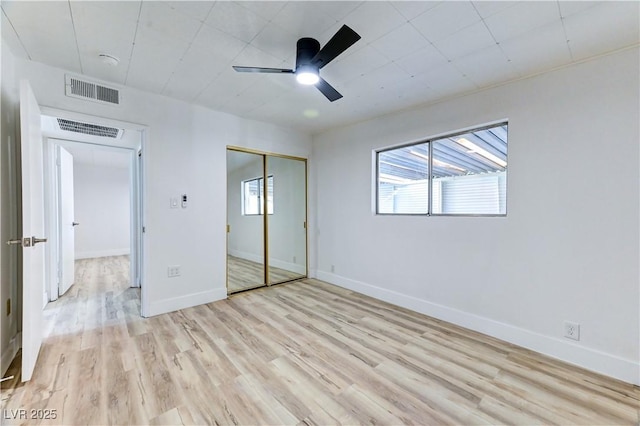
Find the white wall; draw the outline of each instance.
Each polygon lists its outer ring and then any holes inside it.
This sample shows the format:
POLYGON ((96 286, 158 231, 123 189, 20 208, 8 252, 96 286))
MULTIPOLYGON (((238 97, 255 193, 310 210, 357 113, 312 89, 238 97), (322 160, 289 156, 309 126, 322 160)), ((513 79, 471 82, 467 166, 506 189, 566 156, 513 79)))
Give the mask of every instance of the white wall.
POLYGON ((18 159, 17 142, 18 132, 18 105, 19 101, 18 86, 14 68, 14 57, 2 41, 1 49, 0 98, 0 224, 0 346, 1 350, 0 373, 4 374, 20 345, 20 336, 18 332, 21 324, 19 304, 19 292, 17 284, 19 271, 18 251, 22 249, 18 246, 7 246, 4 241, 20 237, 18 231, 17 205, 19 201, 16 186, 18 159), (7 315, 7 299, 11 299, 11 313, 7 315))
POLYGON ((149 302, 147 316, 226 298, 226 145, 233 145, 303 157, 310 154, 310 137, 303 133, 206 109, 201 107, 127 88, 122 89, 122 104, 118 106, 104 105, 64 96, 64 71, 37 63, 17 60, 17 75, 29 79, 40 104, 49 107, 80 112, 149 126, 144 148, 146 193, 145 198, 146 219, 144 291, 149 302), (170 198, 187 193, 189 200, 188 209, 170 209, 170 198), (167 278, 167 267, 171 265, 181 265, 181 277, 167 278))
POLYGON ((314 138, 316 201, 315 253, 319 278, 384 299, 639 385, 640 296, 639 287, 639 54, 636 48, 489 90, 324 133, 314 138), (507 118, 509 123, 507 218, 375 216, 372 212, 373 150, 507 118), (564 320, 581 323, 581 341, 574 342, 563 337, 564 320))
POLYGON ((130 177, 128 168, 107 167, 95 165, 79 164, 74 162, 74 201, 75 219, 80 225, 75 228, 75 255, 76 259, 121 255, 130 254, 130 177))

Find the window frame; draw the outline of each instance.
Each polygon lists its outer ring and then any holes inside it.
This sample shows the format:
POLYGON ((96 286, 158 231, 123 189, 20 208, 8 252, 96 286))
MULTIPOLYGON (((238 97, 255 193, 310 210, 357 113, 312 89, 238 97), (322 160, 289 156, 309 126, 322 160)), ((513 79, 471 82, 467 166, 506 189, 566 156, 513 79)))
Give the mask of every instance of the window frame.
POLYGON ((478 126, 474 126, 453 132, 442 133, 428 138, 374 150, 375 176, 374 175, 375 195, 375 209, 374 214, 377 216, 409 216, 413 217, 417 216, 438 217, 506 217, 508 213, 508 204, 506 195, 508 191, 508 148, 506 153, 507 163, 505 167, 506 178, 505 199, 505 213, 433 213, 433 179, 432 175, 433 153, 433 143, 442 139, 451 138, 466 134, 490 129, 503 126, 507 126, 507 133, 508 135, 509 119, 504 119, 478 126), (380 213, 380 166, 379 155, 383 153, 409 147, 416 146, 423 144, 428 144, 429 157, 428 162, 428 188, 427 213, 380 213))
MULTIPOLYGON (((267 211, 269 207, 268 200, 268 190, 269 180, 271 180, 273 188, 273 175, 267 175, 267 187, 264 186, 264 176, 260 176, 244 180, 241 181, 241 206, 242 216, 263 216, 264 203, 262 193, 259 189, 263 188, 263 193, 267 193, 267 211), (258 213, 247 213, 247 207, 246 202, 247 200, 245 195, 246 189, 247 184, 254 181, 258 182, 257 183, 258 189, 258 213)), ((273 200, 272 201, 272 211, 267 214, 273 216, 274 212, 273 200)))

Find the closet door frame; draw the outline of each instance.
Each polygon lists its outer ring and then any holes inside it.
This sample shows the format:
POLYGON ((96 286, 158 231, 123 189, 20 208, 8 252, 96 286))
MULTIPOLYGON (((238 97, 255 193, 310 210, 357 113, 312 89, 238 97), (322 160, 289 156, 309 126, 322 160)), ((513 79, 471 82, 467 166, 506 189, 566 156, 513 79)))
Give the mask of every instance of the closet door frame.
MULTIPOLYGON (((226 253, 227 271, 226 278, 227 294, 237 294, 241 292, 276 285, 307 278, 309 273, 309 252, 308 229, 308 173, 307 158, 299 157, 289 155, 262 151, 249 148, 227 145, 227 151, 232 151, 262 156, 262 176, 264 184, 264 195, 261 200, 263 212, 263 254, 264 258, 263 267, 264 274, 263 279, 263 286, 250 288, 230 293, 229 292, 229 230, 229 209, 227 205, 227 248, 226 253), (298 161, 304 163, 304 173, 305 177, 304 188, 305 217, 304 222, 305 250, 305 274, 293 279, 269 283, 269 230, 267 186, 268 178, 268 157, 274 157, 298 161)), ((226 198, 229 203, 229 193, 226 198)))

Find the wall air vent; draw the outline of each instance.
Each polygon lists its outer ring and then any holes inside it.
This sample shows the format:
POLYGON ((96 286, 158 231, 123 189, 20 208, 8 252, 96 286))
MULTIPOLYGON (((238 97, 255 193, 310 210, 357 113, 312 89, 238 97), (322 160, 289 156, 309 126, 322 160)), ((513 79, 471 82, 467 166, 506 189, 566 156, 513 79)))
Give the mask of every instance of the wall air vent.
POLYGON ((112 138, 120 138, 124 129, 116 128, 80 122, 58 118, 58 124, 61 130, 69 131, 79 133, 96 136, 112 138))
POLYGON ((102 103, 106 103, 116 105, 120 105, 120 94, 118 90, 91 82, 85 81, 69 75, 66 76, 65 92, 67 96, 89 100, 102 103))

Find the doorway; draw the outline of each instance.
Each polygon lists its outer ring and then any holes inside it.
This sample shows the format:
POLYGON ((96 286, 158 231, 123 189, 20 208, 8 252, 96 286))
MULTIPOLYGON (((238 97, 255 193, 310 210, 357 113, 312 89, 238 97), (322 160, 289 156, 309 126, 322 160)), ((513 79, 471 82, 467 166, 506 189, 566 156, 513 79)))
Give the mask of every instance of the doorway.
MULTIPOLYGON (((58 296, 62 296, 74 282, 74 261, 79 260, 118 256, 127 256, 130 265, 135 265, 131 258, 135 253, 135 229, 132 233, 133 198, 131 180, 133 172, 132 157, 136 153, 129 149, 98 145, 55 139, 49 140, 57 158, 56 165, 56 195, 54 200, 57 205, 58 279, 58 296)), ((129 282, 131 287, 139 287, 139 279, 134 268, 129 268, 129 282)))
POLYGON ((227 293, 232 294, 248 290, 297 280, 308 276, 307 243, 307 192, 306 159, 233 147, 227 147, 227 293))
POLYGON ((73 285, 76 260, 103 258, 120 256, 119 266, 126 260, 128 272, 126 282, 131 287, 141 287, 140 314, 144 316, 146 303, 143 282, 143 214, 142 149, 145 127, 96 118, 58 111, 47 110, 42 117, 43 136, 45 140, 45 198, 48 233, 51 239, 47 256, 47 273, 49 278, 48 301, 54 301, 73 285), (69 204, 68 199, 72 197, 73 213, 65 215, 65 206, 69 204), (71 185, 75 194, 69 192, 69 184, 64 184, 65 180, 76 183, 71 185), (69 240, 74 240, 75 247, 69 246, 69 240), (69 162, 73 165, 69 171, 69 162))

